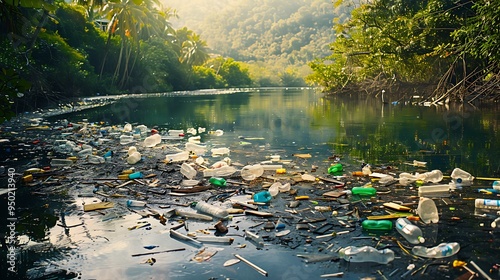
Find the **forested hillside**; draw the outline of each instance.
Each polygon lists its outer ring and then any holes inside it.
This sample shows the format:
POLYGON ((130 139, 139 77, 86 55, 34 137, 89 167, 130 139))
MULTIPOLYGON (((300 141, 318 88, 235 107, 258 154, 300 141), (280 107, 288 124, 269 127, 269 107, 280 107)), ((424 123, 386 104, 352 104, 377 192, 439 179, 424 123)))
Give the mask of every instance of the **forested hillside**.
POLYGON ((335 8, 330 0, 291 0, 287 1, 275 0, 236 1, 198 0, 191 1, 173 0, 164 0, 163 4, 176 10, 180 18, 174 23, 188 26, 199 34, 213 53, 243 61, 253 63, 253 73, 268 74, 265 76, 287 75, 302 78, 309 70, 307 63, 318 57, 324 57, 330 54, 329 44, 334 40, 333 23, 345 20, 348 15, 350 7, 343 6, 335 8))

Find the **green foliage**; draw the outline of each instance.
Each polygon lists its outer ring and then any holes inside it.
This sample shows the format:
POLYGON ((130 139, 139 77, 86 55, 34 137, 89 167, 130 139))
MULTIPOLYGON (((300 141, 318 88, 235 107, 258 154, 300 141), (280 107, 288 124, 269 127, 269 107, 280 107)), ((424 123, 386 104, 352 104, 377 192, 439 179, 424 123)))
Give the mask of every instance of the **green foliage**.
POLYGON ((0 77, 0 92, 2 93, 0 96, 0 124, 14 116, 14 112, 12 110, 12 105, 17 98, 22 98, 25 92, 31 87, 31 83, 20 77, 21 76, 12 69, 1 68, 0 77))
POLYGON ((238 62, 231 58, 225 60, 220 67, 219 73, 222 77, 225 83, 225 87, 248 87, 252 85, 252 80, 249 75, 248 69, 244 67, 240 62, 238 62))
POLYGON ((193 66, 193 73, 194 79, 193 86, 196 88, 203 89, 207 89, 224 88, 224 81, 221 76, 217 74, 216 70, 211 67, 197 66, 193 66))

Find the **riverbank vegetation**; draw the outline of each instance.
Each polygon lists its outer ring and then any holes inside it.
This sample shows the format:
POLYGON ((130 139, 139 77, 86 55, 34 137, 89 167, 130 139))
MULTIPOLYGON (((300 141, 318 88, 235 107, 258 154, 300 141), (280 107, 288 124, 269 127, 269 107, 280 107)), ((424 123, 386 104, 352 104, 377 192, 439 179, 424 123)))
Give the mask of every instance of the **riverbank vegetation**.
MULTIPOLYGON (((487 100, 498 100, 500 88, 500 51, 497 46, 500 41, 500 2, 484 0, 475 1, 463 0, 427 0, 423 1, 401 0, 374 0, 360 2, 353 11, 349 20, 344 22, 338 20, 335 29, 337 38, 331 45, 332 54, 309 63, 314 72, 308 78, 309 82, 321 85, 328 92, 357 91, 365 91, 371 94, 377 94, 383 91, 397 91, 406 90, 408 94, 424 96, 424 100, 434 102, 487 100), (423 84, 428 90, 423 92, 417 91, 423 84)), ((333 5, 353 5, 351 1, 336 0, 333 5)))

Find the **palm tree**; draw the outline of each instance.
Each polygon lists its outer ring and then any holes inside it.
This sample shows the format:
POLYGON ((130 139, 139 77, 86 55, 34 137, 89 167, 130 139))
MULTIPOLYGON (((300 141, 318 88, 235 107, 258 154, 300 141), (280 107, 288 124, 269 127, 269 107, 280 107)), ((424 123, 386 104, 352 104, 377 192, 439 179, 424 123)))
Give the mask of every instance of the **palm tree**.
POLYGON ((86 8, 86 14, 87 18, 89 21, 93 21, 96 11, 96 9, 101 8, 104 6, 104 0, 74 0, 74 3, 82 6, 86 8))
POLYGON ((207 43, 201 39, 199 35, 193 33, 193 34, 189 35, 187 40, 182 43, 182 46, 180 60, 181 63, 185 63, 190 66, 201 65, 206 62, 209 57, 207 47, 207 43))

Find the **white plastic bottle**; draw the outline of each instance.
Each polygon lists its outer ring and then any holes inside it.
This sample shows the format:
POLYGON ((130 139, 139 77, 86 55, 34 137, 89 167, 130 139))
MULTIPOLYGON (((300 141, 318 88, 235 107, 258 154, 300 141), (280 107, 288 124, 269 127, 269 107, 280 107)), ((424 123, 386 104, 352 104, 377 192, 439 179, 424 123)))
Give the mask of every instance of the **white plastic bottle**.
POLYGON ((452 243, 442 243, 434 247, 429 248, 422 246, 416 246, 412 248, 412 253, 418 256, 430 258, 443 258, 455 255, 460 249, 460 247, 459 243, 455 242, 450 242, 452 243))
POLYGON ((205 169, 203 172, 203 176, 206 177, 226 177, 231 175, 235 173, 236 172, 236 168, 232 166, 226 165, 219 168, 209 169, 205 169))
POLYGON ((399 175, 399 182, 402 186, 406 186, 416 181, 417 179, 417 177, 409 173, 404 172, 399 175))
POLYGON ((165 157, 166 161, 172 162, 176 162, 188 160, 189 156, 189 152, 185 151, 183 151, 178 153, 172 154, 167 154, 165 157))
POLYGON ((424 197, 420 197, 418 206, 416 212, 420 217, 423 222, 427 224, 430 223, 438 223, 439 221, 439 214, 436 206, 434 201, 432 199, 424 197))
POLYGON ((94 164, 101 164, 105 162, 105 161, 104 157, 95 155, 90 155, 87 159, 89 163, 94 164))
POLYGON ((475 207, 478 208, 483 209, 487 209, 500 210, 500 200, 486 199, 475 199, 475 207))
POLYGON ((120 138, 120 144, 123 145, 129 144, 135 141, 133 136, 129 135, 121 135, 120 138))
POLYGON ((143 143, 144 146, 147 147, 153 147, 161 143, 161 135, 157 134, 153 134, 153 135, 146 137, 143 143))
POLYGON ((471 185, 474 178, 471 174, 459 168, 455 168, 452 172, 450 176, 451 177, 454 184, 459 188, 465 186, 469 186, 471 185))
POLYGON ((443 175, 441 171, 436 169, 429 172, 424 172, 426 173, 419 174, 416 176, 418 180, 421 180, 425 182, 429 182, 436 183, 440 182, 443 178, 443 175))
POLYGON ((421 229, 417 226, 413 224, 406 218, 398 218, 396 221, 396 228, 399 233, 409 242, 413 244, 418 244, 423 243, 426 241, 425 240, 422 235, 423 235, 421 229))
POLYGON ((212 156, 213 155, 225 155, 230 153, 230 149, 225 147, 221 147, 223 148, 215 148, 211 149, 212 156))
POLYGON ((203 155, 206 153, 207 149, 207 147, 203 145, 195 144, 197 143, 187 142, 185 145, 185 150, 189 152, 192 152, 197 155, 203 155))
POLYGON ((393 251, 389 249, 378 250, 370 246, 357 247, 355 246, 349 246, 339 250, 340 257, 347 261, 352 262, 356 262, 360 263, 367 262, 373 262, 383 264, 387 264, 394 260, 394 256, 395 256, 393 251))
POLYGON ((135 164, 140 161, 142 156, 140 152, 134 151, 136 152, 132 152, 127 158, 127 163, 130 164, 135 164))
POLYGON ((208 203, 201 201, 200 201, 196 203, 195 208, 198 211, 203 213, 208 214, 217 218, 224 219, 228 217, 229 215, 227 210, 208 203))

